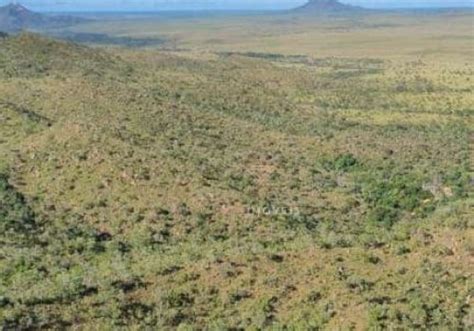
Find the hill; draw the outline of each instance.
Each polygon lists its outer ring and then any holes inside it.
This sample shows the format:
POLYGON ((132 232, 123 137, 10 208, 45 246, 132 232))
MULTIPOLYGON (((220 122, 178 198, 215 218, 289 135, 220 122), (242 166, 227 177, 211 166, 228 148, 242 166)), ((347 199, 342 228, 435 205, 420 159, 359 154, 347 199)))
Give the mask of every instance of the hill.
POLYGON ((0 8, 0 31, 15 32, 25 29, 37 29, 44 28, 61 27, 80 23, 85 21, 84 19, 70 16, 46 15, 34 12, 20 4, 11 3, 0 8))
POLYGON ((325 13, 344 12, 348 12, 359 11, 363 9, 362 7, 355 6, 342 3, 336 0, 309 0, 309 2, 302 6, 295 9, 295 10, 303 12, 312 13, 325 13))
MULTIPOLYGON (((472 154, 473 65, 449 53, 449 61, 430 62, 415 54, 403 59, 359 57, 318 57, 257 53, 221 53, 85 47, 25 33, 0 39, 0 287, 0 330, 76 329, 239 330, 468 330, 473 328, 472 287, 473 231, 470 169, 472 154)), ((286 45, 293 53, 299 45, 297 39, 286 45)), ((431 45, 446 45, 434 39, 431 45)))
POLYGON ((28 32, 23 32, 11 37, 6 36, 0 39, 0 78, 5 77, 23 77, 27 78, 42 77, 49 75, 60 75, 66 72, 70 73, 75 72, 84 75, 100 75, 105 76, 107 72, 116 72, 122 70, 123 64, 120 60, 113 56, 100 50, 86 47, 70 42, 62 42, 36 34, 28 32))

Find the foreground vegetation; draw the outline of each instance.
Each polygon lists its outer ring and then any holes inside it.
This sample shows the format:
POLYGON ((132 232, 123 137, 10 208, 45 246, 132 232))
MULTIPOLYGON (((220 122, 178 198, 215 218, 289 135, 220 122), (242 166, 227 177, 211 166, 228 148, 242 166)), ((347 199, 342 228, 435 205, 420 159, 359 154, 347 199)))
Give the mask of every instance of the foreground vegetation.
POLYGON ((466 62, 464 53, 447 61, 435 61, 430 54, 425 58, 318 57, 257 51, 177 52, 124 49, 93 49, 29 34, 0 38, 0 321, 3 329, 54 328, 114 329, 121 327, 172 329, 402 329, 468 329, 474 327, 472 266, 474 251, 472 176, 473 110, 472 62, 466 62))

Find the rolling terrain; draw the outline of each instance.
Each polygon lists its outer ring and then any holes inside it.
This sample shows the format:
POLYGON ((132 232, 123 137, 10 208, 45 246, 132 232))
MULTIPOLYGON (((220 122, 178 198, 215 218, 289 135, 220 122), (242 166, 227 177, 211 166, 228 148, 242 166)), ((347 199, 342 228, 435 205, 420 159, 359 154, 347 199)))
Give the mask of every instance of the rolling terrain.
POLYGON ((244 30, 238 27, 236 18, 141 20, 94 22, 68 29, 75 33, 103 33, 115 37, 164 39, 164 44, 141 48, 91 47, 26 33, 0 38, 0 298, 0 327, 4 329, 109 329, 124 328, 172 330, 226 330, 467 329, 474 327, 473 288, 474 239, 472 174, 474 133, 472 38, 467 13, 418 17, 388 16, 312 21, 305 17, 273 16, 247 17, 244 30), (450 29, 442 29, 449 19, 450 29))

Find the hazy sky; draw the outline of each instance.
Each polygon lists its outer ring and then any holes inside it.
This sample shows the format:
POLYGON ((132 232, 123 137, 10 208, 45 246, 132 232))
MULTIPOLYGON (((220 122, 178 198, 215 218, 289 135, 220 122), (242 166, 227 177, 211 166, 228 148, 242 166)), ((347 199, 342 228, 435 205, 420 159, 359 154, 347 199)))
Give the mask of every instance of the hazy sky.
MULTIPOLYGON (((161 10, 186 9, 275 9, 292 8, 307 2, 307 0, 19 0, 19 2, 35 10, 55 11, 86 10, 161 10)), ((398 8, 402 7, 406 8, 421 7, 445 7, 474 6, 474 0, 339 0, 342 2, 373 8, 398 8)), ((5 4, 13 0, 0 0, 0 4, 5 4)))

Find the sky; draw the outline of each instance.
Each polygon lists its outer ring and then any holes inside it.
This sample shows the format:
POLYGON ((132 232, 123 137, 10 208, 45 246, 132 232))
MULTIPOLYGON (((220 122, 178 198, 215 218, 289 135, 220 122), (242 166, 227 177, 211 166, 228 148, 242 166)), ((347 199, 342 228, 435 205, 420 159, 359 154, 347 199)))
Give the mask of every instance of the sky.
MULTIPOLYGON (((34 10, 43 11, 91 11, 95 10, 108 11, 147 11, 170 10, 205 9, 284 9, 296 7, 305 3, 308 0, 19 0, 17 1, 34 10)), ((363 6, 369 8, 407 8, 430 7, 474 7, 474 0, 340 0, 340 2, 363 6)), ((14 1, 12 0, 0 0, 0 5, 6 4, 14 1)))

